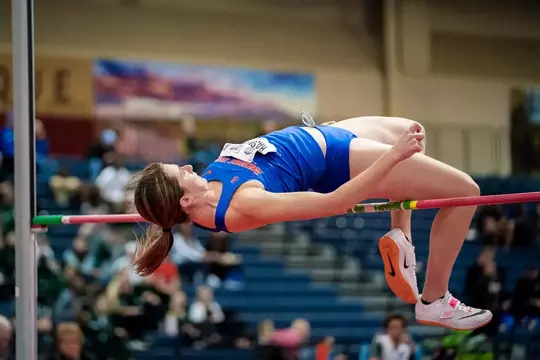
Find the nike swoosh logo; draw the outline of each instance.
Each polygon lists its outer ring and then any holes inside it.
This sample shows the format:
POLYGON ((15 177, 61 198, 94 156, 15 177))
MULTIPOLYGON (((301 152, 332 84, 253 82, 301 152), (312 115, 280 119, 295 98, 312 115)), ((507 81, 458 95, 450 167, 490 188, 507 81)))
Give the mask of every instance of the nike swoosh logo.
POLYGON ((409 265, 407 265, 407 263, 406 254, 404 257, 404 268, 407 269, 408 269, 409 265))
POLYGON ((396 274, 390 257, 388 253, 387 255, 388 259, 391 269, 391 271, 389 273, 390 276, 394 277, 396 274))
POLYGON ((486 310, 483 310, 479 311, 473 314, 462 317, 457 320, 459 320, 467 318, 469 318, 479 315, 485 314, 486 312, 486 310))

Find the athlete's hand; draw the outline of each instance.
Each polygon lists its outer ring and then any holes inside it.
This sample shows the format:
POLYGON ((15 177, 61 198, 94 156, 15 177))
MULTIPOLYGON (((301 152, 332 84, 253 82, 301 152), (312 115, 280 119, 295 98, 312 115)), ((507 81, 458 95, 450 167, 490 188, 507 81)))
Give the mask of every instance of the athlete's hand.
POLYGON ((404 160, 419 152, 423 151, 423 144, 422 142, 426 135, 422 131, 422 127, 416 123, 411 125, 407 131, 397 140, 392 149, 397 152, 400 157, 400 160, 404 160))

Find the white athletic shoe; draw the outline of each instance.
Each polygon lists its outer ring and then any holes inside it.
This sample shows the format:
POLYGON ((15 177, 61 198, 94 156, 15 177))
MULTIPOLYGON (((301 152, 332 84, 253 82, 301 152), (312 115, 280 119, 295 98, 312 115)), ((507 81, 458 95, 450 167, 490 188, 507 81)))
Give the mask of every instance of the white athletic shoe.
POLYGON ((389 232, 379 240, 379 249, 384 265, 385 277, 388 285, 395 295, 405 302, 416 305, 419 295, 416 276, 416 258, 413 245, 407 239, 405 235, 401 230, 396 228, 389 232))
POLYGON ((435 301, 428 305, 423 304, 419 299, 415 307, 416 317, 417 322, 427 325, 435 325, 444 327, 455 330, 472 330, 483 326, 489 323, 494 315, 488 310, 478 309, 467 306, 447 292, 443 298, 435 301))

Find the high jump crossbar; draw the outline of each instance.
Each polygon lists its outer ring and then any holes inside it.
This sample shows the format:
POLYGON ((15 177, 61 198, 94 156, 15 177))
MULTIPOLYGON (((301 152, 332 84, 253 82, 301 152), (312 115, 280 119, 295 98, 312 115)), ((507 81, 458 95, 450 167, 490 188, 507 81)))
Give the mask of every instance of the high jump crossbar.
MULTIPOLYGON (((394 202, 368 203, 356 205, 349 213, 364 213, 381 212, 405 210, 414 210, 444 208, 466 206, 503 204, 533 202, 540 202, 540 192, 528 192, 526 193, 520 193, 452 198, 424 200, 414 200, 394 202)), ((108 223, 125 223, 146 222, 139 214, 120 214, 118 215, 43 215, 34 217, 33 224, 37 226, 45 226, 65 224, 108 223)))

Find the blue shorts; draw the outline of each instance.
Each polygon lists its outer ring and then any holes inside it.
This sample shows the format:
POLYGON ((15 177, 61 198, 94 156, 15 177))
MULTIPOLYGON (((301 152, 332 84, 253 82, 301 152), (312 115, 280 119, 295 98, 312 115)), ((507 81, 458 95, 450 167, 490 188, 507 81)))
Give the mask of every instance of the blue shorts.
POLYGON ((316 183, 312 188, 315 191, 322 193, 328 193, 333 191, 345 183, 350 180, 350 166, 349 162, 350 154, 350 144, 352 140, 356 138, 356 135, 349 131, 341 128, 330 126, 317 126, 316 128, 323 134, 326 142, 325 170, 316 183))

